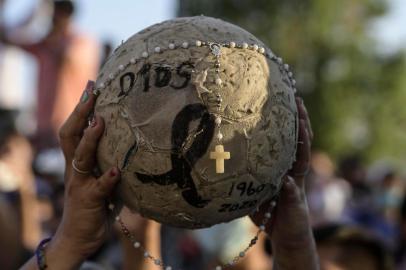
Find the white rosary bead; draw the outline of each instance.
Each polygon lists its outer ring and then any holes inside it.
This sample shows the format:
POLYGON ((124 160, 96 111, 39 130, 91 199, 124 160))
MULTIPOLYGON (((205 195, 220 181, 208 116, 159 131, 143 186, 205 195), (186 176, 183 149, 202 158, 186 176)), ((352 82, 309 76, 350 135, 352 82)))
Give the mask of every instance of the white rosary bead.
POLYGON ((106 88, 105 87, 105 84, 103 83, 102 83, 98 86, 102 89, 106 88))
POLYGON ((247 49, 248 48, 248 44, 244 42, 242 45, 243 50, 244 49, 247 49))
POLYGON ((215 122, 217 125, 220 125, 222 121, 221 117, 216 117, 215 122))
POLYGON ((292 85, 295 86, 296 84, 296 80, 292 79, 292 85))
POLYGON ((120 216, 116 216, 115 219, 117 221, 121 220, 120 219, 120 216))
POLYGON ((162 262, 158 259, 155 259, 154 261, 155 265, 160 265, 161 263, 162 262))
POLYGON ((236 44, 235 42, 230 42, 230 48, 235 48, 236 44))
POLYGON ((139 242, 136 242, 133 244, 134 248, 138 249, 136 248, 140 248, 141 244, 139 242))
POLYGON ((136 63, 136 59, 135 58, 131 58, 130 62, 131 64, 135 64, 136 63))
POLYGON ((291 79, 293 77, 293 73, 291 72, 289 72, 288 75, 291 79))
POLYGON ((239 257, 243 258, 245 256, 245 252, 240 252, 239 255, 239 257))
POLYGON ((187 49, 189 45, 188 42, 183 42, 182 45, 183 48, 186 49, 187 49))
POLYGON ((149 57, 148 56, 148 51, 147 53, 146 51, 142 53, 142 57, 145 58, 149 57))
POLYGON ((146 258, 150 257, 149 256, 149 253, 148 252, 144 252, 143 256, 146 258))
POLYGON ((110 73, 112 74, 109 74, 109 79, 113 80, 114 78, 114 74, 110 73))
POLYGON ((253 48, 254 51, 257 51, 259 48, 260 47, 256 44, 254 44, 252 48, 253 48))
POLYGON ((293 88, 293 92, 296 93, 297 93, 297 89, 295 88, 293 88))
POLYGON ((196 41, 196 46, 199 47, 203 46, 202 45, 202 42, 199 40, 196 41))
POLYGON ((272 201, 270 205, 273 209, 276 205, 276 202, 274 201, 272 201))
POLYGON ((222 270, 222 267, 220 266, 216 266, 215 270, 222 270))
POLYGON ((114 204, 110 203, 108 207, 110 210, 114 210, 114 204))
POLYGON ((98 89, 94 89, 93 93, 95 96, 99 96, 100 92, 100 90, 98 89))
POLYGON ((123 71, 124 69, 124 65, 120 65, 119 68, 120 71, 123 71))
POLYGON ((168 266, 164 269, 167 270, 172 270, 172 267, 170 266, 168 266))
POLYGON ((159 47, 155 47, 154 51, 157 53, 160 53, 161 52, 161 48, 159 47))
POLYGON ((223 134, 222 133, 218 133, 217 135, 217 139, 220 140, 224 139, 223 138, 223 134))
POLYGON ((279 57, 278 56, 277 61, 280 65, 281 64, 283 63, 283 59, 279 57))
POLYGON ((170 50, 171 48, 171 50, 175 49, 175 44, 174 43, 170 43, 168 46, 170 50))
POLYGON ((215 83, 217 84, 215 85, 221 86, 222 85, 222 81, 221 78, 216 78, 215 83))
POLYGON ((289 69, 289 65, 288 64, 284 64, 284 68, 287 72, 289 69))
POLYGON ((258 51, 260 52, 258 53, 264 54, 265 52, 265 48, 261 47, 260 47, 258 51))
POLYGON ((262 231, 265 231, 265 227, 266 226, 262 225, 258 228, 262 231))
POLYGON ((270 212, 266 212, 268 213, 265 213, 265 217, 269 219, 271 217, 271 213, 270 212))

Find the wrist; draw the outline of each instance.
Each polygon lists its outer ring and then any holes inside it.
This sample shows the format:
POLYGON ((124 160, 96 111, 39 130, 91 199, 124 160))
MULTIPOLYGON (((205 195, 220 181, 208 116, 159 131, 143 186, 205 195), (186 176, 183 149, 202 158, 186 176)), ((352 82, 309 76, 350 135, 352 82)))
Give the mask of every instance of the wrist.
POLYGON ((84 260, 70 244, 68 240, 61 236, 56 235, 45 248, 45 255, 47 264, 49 269, 58 269, 65 270, 78 269, 84 260))

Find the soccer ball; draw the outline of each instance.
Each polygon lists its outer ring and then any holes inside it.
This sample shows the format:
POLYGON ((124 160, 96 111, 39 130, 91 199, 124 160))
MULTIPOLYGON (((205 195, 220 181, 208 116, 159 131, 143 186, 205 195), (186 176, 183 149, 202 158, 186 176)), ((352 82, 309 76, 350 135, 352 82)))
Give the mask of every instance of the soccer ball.
POLYGON ((98 148, 98 165, 103 172, 114 166, 120 167, 122 177, 114 199, 146 217, 173 226, 193 229, 207 227, 250 214, 263 202, 276 196, 281 186, 281 178, 294 163, 298 129, 298 116, 295 100, 294 80, 288 66, 260 41, 247 31, 221 20, 202 16, 185 18, 179 18, 154 25, 136 34, 117 48, 101 70, 96 83, 96 90, 99 94, 94 111, 105 119, 106 128, 98 148))

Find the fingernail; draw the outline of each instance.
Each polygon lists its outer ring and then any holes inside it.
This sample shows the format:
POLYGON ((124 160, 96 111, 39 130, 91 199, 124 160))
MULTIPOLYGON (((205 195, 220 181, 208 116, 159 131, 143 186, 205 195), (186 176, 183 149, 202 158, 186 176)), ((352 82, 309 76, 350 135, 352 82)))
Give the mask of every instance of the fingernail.
POLYGON ((118 172, 117 168, 112 168, 110 171, 109 175, 112 177, 116 177, 118 174, 118 172))
POLYGON ((90 80, 88 80, 87 84, 80 100, 82 102, 80 103, 85 103, 89 100, 90 96, 89 94, 91 91, 94 85, 94 82, 90 80))
POLYGON ((90 123, 90 127, 94 128, 97 124, 97 120, 96 116, 93 116, 93 117, 90 123))
POLYGON ((286 185, 290 187, 293 185, 294 181, 292 177, 288 176, 287 177, 285 181, 286 185))
POLYGON ((88 90, 85 90, 82 95, 81 99, 80 100, 81 103, 86 103, 89 99, 89 95, 88 90))

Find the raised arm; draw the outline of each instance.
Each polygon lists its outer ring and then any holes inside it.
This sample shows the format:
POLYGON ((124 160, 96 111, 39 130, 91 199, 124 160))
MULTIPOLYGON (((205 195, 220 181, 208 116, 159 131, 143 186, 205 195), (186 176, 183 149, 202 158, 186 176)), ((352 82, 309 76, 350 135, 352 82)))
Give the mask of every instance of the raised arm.
POLYGON ((80 102, 62 128, 60 134, 60 140, 66 161, 65 186, 65 197, 63 218, 56 233, 48 243, 37 249, 38 256, 33 256, 21 269, 45 269, 38 266, 48 265, 47 269, 77 269, 84 260, 98 249, 104 241, 108 231, 108 211, 106 203, 107 199, 119 180, 120 176, 117 168, 112 168, 99 178, 94 177, 91 172, 95 164, 95 154, 98 142, 104 130, 104 123, 102 118, 96 116, 88 127, 88 117, 93 109, 96 97, 92 93, 93 83, 89 83, 82 97, 80 102), (36 263, 38 259, 43 260, 40 264, 36 263))

